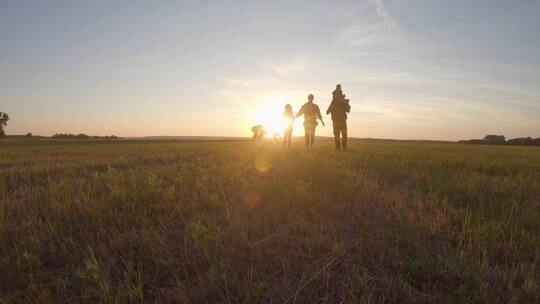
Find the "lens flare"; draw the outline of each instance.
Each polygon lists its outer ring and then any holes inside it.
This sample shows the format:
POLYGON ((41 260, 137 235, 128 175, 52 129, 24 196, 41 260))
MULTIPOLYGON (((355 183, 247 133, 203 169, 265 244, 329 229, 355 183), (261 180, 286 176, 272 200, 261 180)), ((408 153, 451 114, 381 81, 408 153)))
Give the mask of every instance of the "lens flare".
POLYGON ((252 208, 253 208, 259 205, 260 201, 260 197, 258 193, 255 191, 249 191, 244 197, 244 203, 247 207, 252 208))
POLYGON ((261 173, 265 173, 267 172, 271 169, 272 165, 271 164, 270 159, 267 155, 261 154, 260 154, 256 156, 254 161, 254 165, 257 171, 261 173))

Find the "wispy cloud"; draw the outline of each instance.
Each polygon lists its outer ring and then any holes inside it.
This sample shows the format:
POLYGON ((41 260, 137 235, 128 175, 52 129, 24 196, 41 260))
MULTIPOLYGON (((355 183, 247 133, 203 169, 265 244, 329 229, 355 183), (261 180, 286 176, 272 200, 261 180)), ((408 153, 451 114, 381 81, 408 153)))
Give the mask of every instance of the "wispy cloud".
POLYGON ((375 23, 359 23, 355 21, 349 26, 341 30, 338 35, 338 39, 346 44, 350 47, 354 47, 365 43, 373 39, 378 34, 397 29, 397 23, 390 15, 385 6, 383 0, 372 0, 375 7, 374 13, 378 16, 379 22, 375 23))
POLYGON ((338 36, 340 41, 346 43, 350 47, 354 47, 362 44, 366 42, 376 34, 386 29, 385 28, 384 24, 372 24, 368 25, 362 24, 354 24, 342 30, 341 30, 338 36))
POLYGON ((306 70, 307 61, 305 57, 297 55, 293 57, 291 61, 284 62, 253 60, 260 68, 257 75, 249 77, 236 75, 223 77, 218 78, 225 82, 226 87, 216 93, 220 96, 227 97, 235 97, 255 98, 260 97, 260 92, 265 92, 269 91, 273 92, 278 88, 283 90, 287 90, 291 89, 291 84, 286 80, 288 76, 306 70))
POLYGON ((395 27, 397 25, 396 24, 393 18, 391 17, 386 9, 384 4, 382 0, 375 0, 377 14, 383 19, 383 24, 387 27, 391 29, 395 27))
POLYGON ((259 61, 259 64, 271 70, 275 73, 279 75, 284 75, 297 72, 300 72, 304 70, 306 66, 306 58, 299 56, 295 56, 291 62, 282 63, 278 63, 259 61))

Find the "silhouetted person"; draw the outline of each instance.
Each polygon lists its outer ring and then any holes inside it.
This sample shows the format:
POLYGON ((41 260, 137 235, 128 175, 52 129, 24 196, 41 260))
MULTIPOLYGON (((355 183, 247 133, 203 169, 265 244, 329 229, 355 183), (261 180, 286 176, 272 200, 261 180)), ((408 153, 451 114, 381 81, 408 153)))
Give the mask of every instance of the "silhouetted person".
POLYGON ((282 116, 286 123, 285 130, 284 128, 283 145, 285 147, 289 147, 290 149, 291 144, 293 129, 294 115, 292 110, 292 106, 288 103, 285 107, 285 110, 282 116))
POLYGON ((347 115, 350 111, 349 99, 345 99, 345 95, 343 94, 341 89, 341 85, 337 84, 336 89, 333 93, 333 98, 331 103, 326 112, 327 114, 331 114, 331 116, 333 123, 333 130, 335 142, 335 146, 338 151, 342 149, 346 151, 347 143, 347 126, 346 122, 347 118, 347 115))
POLYGON ((314 95, 309 94, 308 98, 308 102, 303 105, 295 117, 298 117, 304 115, 305 142, 307 148, 313 147, 314 142, 315 138, 315 130, 318 124, 316 119, 319 119, 324 127, 325 125, 318 105, 313 103, 314 95))
POLYGON ((340 84, 337 84, 335 89, 332 94, 333 96, 333 100, 335 99, 344 98, 345 96, 343 94, 342 89, 340 84))

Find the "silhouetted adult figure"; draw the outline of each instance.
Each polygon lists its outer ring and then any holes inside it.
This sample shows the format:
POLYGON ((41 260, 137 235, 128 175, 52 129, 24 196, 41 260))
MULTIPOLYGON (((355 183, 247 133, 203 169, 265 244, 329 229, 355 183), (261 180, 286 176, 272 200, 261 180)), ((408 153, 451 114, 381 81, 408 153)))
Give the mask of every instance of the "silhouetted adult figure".
POLYGON ((294 116, 293 112, 292 107, 289 103, 285 106, 285 110, 282 116, 285 121, 286 121, 286 125, 284 130, 283 143, 283 147, 287 147, 290 148, 291 144, 293 129, 294 116))
POLYGON ((332 94, 333 96, 331 103, 326 112, 327 114, 331 114, 331 116, 333 123, 333 130, 335 142, 335 146, 338 151, 342 150, 340 149, 346 150, 347 144, 347 115, 350 111, 349 101, 342 92, 340 83, 338 84, 332 94))
POLYGON ((319 106, 313 103, 314 95, 310 93, 308 97, 308 101, 304 104, 296 115, 296 118, 304 114, 305 143, 307 148, 313 147, 314 142, 315 138, 315 130, 318 124, 316 119, 319 119, 324 127, 325 125, 320 111, 319 106))

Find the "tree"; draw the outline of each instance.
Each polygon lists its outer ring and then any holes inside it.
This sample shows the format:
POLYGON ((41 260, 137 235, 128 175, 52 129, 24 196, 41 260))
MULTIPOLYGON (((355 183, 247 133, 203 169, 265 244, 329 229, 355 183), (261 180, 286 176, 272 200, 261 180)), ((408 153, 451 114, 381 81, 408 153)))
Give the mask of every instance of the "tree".
POLYGON ((7 123, 9 120, 10 119, 8 114, 4 112, 0 112, 0 137, 6 136, 5 135, 5 131, 4 129, 7 125, 7 123))
POLYGON ((253 138, 253 139, 258 140, 258 139, 262 139, 265 137, 266 133, 265 127, 262 125, 257 125, 253 127, 252 126, 253 138))
POLYGON ((504 145, 506 142, 505 136, 499 135, 487 135, 486 137, 485 135, 484 142, 485 144, 500 145, 504 145))

